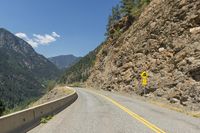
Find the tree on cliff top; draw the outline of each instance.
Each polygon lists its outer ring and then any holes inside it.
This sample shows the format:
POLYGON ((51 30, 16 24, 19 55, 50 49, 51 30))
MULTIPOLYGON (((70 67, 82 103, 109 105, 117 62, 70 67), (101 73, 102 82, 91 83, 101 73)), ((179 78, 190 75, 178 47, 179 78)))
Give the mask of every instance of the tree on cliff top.
POLYGON ((121 0, 121 13, 125 15, 131 15, 132 11, 135 6, 135 0, 121 0))
POLYGON ((139 16, 144 7, 149 4, 151 0, 121 0, 119 4, 117 4, 114 8, 113 6, 111 15, 109 15, 108 19, 108 23, 106 29, 107 27, 105 35, 108 37, 110 36, 109 33, 110 35, 109 31, 112 26, 113 25, 119 21, 122 17, 126 16, 130 16, 135 18, 135 17, 139 16))
POLYGON ((109 15, 108 19, 108 23, 106 27, 107 29, 107 31, 105 35, 108 36, 109 36, 109 30, 111 26, 115 23, 116 23, 120 20, 122 16, 121 11, 121 9, 118 3, 116 6, 112 8, 112 13, 113 14, 109 15))
POLYGON ((137 15, 137 12, 144 6, 145 6, 150 3, 151 0, 121 0, 121 13, 124 15, 128 15, 133 16, 137 15))

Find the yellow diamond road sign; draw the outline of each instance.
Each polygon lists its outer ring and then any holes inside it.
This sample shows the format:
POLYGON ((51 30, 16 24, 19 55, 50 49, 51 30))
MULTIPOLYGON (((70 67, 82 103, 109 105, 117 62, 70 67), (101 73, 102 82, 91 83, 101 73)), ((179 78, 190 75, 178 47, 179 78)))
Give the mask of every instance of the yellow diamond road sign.
POLYGON ((145 86, 147 85, 147 79, 145 78, 143 79, 142 80, 142 85, 145 86))
POLYGON ((142 82, 142 86, 146 86, 147 85, 147 81, 148 73, 144 71, 144 72, 141 73, 142 82))
POLYGON ((144 72, 141 73, 141 77, 143 78, 147 78, 148 77, 148 73, 144 71, 144 72))

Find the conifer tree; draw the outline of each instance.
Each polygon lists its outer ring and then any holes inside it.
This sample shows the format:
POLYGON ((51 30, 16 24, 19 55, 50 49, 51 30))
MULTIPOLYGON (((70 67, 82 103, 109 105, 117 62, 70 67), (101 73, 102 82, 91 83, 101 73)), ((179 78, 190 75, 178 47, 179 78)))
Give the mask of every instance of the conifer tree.
POLYGON ((116 23, 120 20, 122 16, 120 6, 117 4, 116 6, 112 8, 112 12, 111 16, 110 14, 108 18, 107 31, 105 35, 108 36, 109 36, 109 30, 111 26, 115 23, 116 23))
POLYGON ((135 6, 135 0, 121 0, 121 11, 123 15, 131 15, 132 11, 132 10, 135 6))

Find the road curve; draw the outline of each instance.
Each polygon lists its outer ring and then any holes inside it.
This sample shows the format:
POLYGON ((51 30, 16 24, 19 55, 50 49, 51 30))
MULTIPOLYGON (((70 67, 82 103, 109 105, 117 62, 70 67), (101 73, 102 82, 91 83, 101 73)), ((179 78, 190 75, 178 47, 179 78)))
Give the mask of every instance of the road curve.
POLYGON ((151 133, 155 132, 180 133, 200 133, 200 119, 195 118, 173 111, 150 104, 133 98, 129 98, 122 96, 103 91, 99 92, 93 92, 83 89, 77 88, 78 98, 74 103, 64 110, 55 116, 49 122, 45 124, 41 124, 28 132, 31 133, 151 133))

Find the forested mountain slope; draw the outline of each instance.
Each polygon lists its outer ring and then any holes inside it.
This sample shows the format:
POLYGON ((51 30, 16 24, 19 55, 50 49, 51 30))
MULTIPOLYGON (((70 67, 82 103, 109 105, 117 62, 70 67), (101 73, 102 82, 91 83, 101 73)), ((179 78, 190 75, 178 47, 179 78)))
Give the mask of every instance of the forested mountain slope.
POLYGON ((94 50, 90 52, 84 57, 80 59, 77 63, 66 69, 66 70, 60 79, 60 83, 68 83, 81 82, 85 82, 88 78, 90 74, 91 69, 94 65, 96 58, 96 56, 100 49, 103 44, 102 44, 94 50))
POLYGON ((77 57, 73 55, 60 55, 58 56, 57 56, 49 58, 50 61, 56 65, 59 69, 63 69, 68 68, 78 62, 81 58, 82 57, 77 57))
POLYGON ((19 104, 25 101, 39 96, 43 94, 45 89, 45 82, 48 80, 54 79, 59 76, 59 71, 54 64, 53 64, 47 59, 43 56, 36 53, 34 50, 28 43, 21 39, 17 37, 10 32, 5 29, 1 28, 0 31, 0 99, 6 107, 7 108, 13 108, 19 104))

